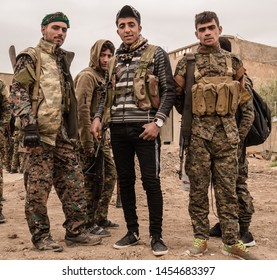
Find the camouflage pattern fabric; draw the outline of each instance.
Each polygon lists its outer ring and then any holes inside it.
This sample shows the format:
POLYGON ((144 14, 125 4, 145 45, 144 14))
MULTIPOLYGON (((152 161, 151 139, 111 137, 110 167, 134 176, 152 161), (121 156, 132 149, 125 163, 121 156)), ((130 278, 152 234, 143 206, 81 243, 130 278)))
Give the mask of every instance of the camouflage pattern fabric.
POLYGON ((0 213, 2 212, 3 204, 2 206, 3 194, 3 162, 5 154, 5 137, 4 135, 6 126, 7 126, 9 121, 11 117, 10 105, 8 99, 8 92, 5 84, 1 79, 0 82, 0 213))
POLYGON ((248 189, 247 181, 248 177, 248 161, 246 157, 246 152, 242 152, 239 162, 238 169, 239 167, 238 173, 238 177, 236 183, 236 191, 238 198, 238 202, 239 210, 238 214, 239 218, 239 224, 241 225, 245 225, 249 226, 251 222, 252 216, 254 212, 253 198, 250 193, 248 189))
POLYGON ((75 152, 73 146, 69 144, 68 140, 63 137, 63 134, 60 130, 56 141, 56 147, 51 146, 42 142, 42 153, 38 154, 30 153, 27 171, 28 173, 28 180, 26 200, 25 211, 27 220, 32 237, 33 243, 44 237, 49 235, 50 229, 50 224, 47 212, 47 202, 52 186, 53 185, 62 204, 65 217, 65 221, 63 224, 67 234, 74 235, 79 234, 85 225, 86 203, 84 191, 83 176, 80 168, 78 164, 75 152))
MULTIPOLYGON (((104 183, 103 188, 101 192, 101 197, 98 203, 97 209, 94 214, 94 205, 95 201, 96 189, 99 185, 100 182, 93 180, 93 178, 87 175, 84 175, 85 179, 85 191, 87 202, 87 221, 89 225, 92 225, 99 222, 107 219, 109 205, 115 185, 116 181, 116 171, 113 159, 112 158, 110 148, 108 142, 106 142, 102 149, 104 156, 104 183)), ((87 169, 93 164, 94 158, 86 153, 80 148, 79 152, 79 156, 80 164, 83 170, 87 169)))
POLYGON ((3 204, 2 205, 3 195, 3 161, 5 153, 4 144, 5 140, 5 136, 4 136, 2 131, 0 129, 0 213, 2 212, 3 204))
POLYGON ((107 220, 109 206, 114 189, 116 181, 116 171, 113 159, 111 155, 111 153, 110 148, 108 143, 106 143, 103 148, 104 158, 104 187, 102 191, 101 198, 98 204, 98 207, 95 216, 95 221, 97 222, 107 220))
MULTIPOLYGON (((209 218, 208 220, 209 208, 208 193, 210 181, 214 190, 218 216, 221 224, 222 234, 222 241, 226 244, 233 244, 238 242, 238 200, 236 192, 236 182, 238 171, 238 145, 251 126, 253 119, 253 112, 245 110, 246 120, 239 131, 236 121, 235 116, 205 116, 201 117, 193 116, 192 127, 192 137, 187 151, 186 160, 186 171, 190 180, 190 194, 189 211, 192 222, 194 234, 195 238, 209 239, 209 218)), ((195 56, 197 68, 202 77, 226 76, 226 52, 218 47, 206 47, 201 45, 198 50, 195 56)), ((244 73, 242 62, 236 56, 232 55, 233 79, 239 80, 244 73)), ((185 79, 186 67, 186 56, 178 62, 174 75, 185 79)), ((240 106, 252 99, 251 95, 247 91, 243 91, 240 98, 240 106)))
POLYGON ((14 132, 13 141, 13 153, 11 163, 11 170, 18 171, 19 168, 20 170, 20 161, 19 144, 19 132, 17 131, 14 132))
POLYGON ((7 137, 6 133, 5 135, 4 144, 4 151, 5 151, 3 160, 3 164, 8 172, 10 172, 11 168, 12 157, 13 153, 13 139, 11 137, 7 137))
POLYGON ((222 234, 222 241, 226 244, 233 244, 237 242, 238 236, 238 212, 237 197, 235 189, 235 185, 238 169, 237 156, 237 145, 228 143, 225 132, 222 126, 217 126, 217 130, 214 135, 212 142, 193 135, 190 144, 186 158, 186 172, 190 180, 190 191, 189 212, 191 217, 195 238, 209 239, 209 221, 208 217, 209 211, 209 207, 208 192, 211 181, 215 196, 218 216, 221 224, 222 234))
MULTIPOLYGON (((246 147, 240 143, 238 151, 238 159, 239 157, 238 166, 238 177, 236 183, 236 190, 238 198, 239 214, 238 212, 240 226, 242 225, 249 228, 254 211, 253 198, 250 193, 248 189, 247 181, 248 177, 248 162, 246 156, 246 147)), ((249 100, 242 103, 239 108, 238 115, 238 127, 241 143, 243 143, 248 133, 253 121, 250 116, 254 111, 253 101, 249 100)), ((252 83, 248 76, 244 75, 245 84, 248 91, 253 98, 252 87, 252 83)))

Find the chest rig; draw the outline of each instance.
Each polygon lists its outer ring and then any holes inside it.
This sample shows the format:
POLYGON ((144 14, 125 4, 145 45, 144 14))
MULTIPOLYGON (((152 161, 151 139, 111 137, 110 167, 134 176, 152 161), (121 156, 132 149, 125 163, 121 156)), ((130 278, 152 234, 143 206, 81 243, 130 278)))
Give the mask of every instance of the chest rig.
POLYGON ((198 117, 205 116, 213 116, 218 115, 220 116, 235 115, 240 101, 241 87, 239 81, 233 80, 233 75, 232 60, 230 55, 225 55, 226 63, 226 72, 224 76, 202 76, 195 63, 195 70, 194 75, 196 83, 192 87, 192 113, 198 117))

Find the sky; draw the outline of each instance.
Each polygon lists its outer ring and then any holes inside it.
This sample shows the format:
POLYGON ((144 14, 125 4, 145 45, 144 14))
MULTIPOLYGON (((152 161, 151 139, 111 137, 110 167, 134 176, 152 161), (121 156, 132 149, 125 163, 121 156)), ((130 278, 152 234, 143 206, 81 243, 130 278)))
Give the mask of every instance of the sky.
POLYGON ((67 50, 75 52, 75 57, 71 69, 73 77, 84 68, 88 66, 90 48, 97 39, 109 39, 118 47, 121 42, 116 30, 115 17, 118 11, 125 5, 133 5, 141 14, 142 35, 152 44, 159 45, 167 51, 173 51, 177 49, 197 42, 195 35, 194 20, 195 14, 208 10, 216 12, 223 28, 222 35, 233 35, 242 39, 275 47, 277 47, 277 25, 275 0, 254 0, 248 1, 244 0, 193 0, 189 1, 183 0, 94 0, 0 0, 1 7, 0 26, 0 73, 13 73, 8 54, 9 45, 15 45, 17 53, 31 46, 36 46, 41 36, 40 26, 42 18, 47 14, 59 11, 64 12, 69 18, 71 27, 68 31, 66 40, 62 47, 67 50))

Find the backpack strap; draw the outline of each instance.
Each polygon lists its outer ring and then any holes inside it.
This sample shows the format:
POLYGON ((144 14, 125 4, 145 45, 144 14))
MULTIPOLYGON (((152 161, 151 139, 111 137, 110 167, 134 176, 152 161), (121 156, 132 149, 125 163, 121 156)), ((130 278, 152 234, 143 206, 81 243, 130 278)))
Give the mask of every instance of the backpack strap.
POLYGON ((189 144, 191 136, 192 116, 192 87, 194 83, 195 60, 195 56, 194 53, 187 53, 186 56, 187 60, 185 81, 186 85, 185 98, 183 111, 182 116, 182 120, 181 124, 182 134, 184 138, 184 145, 186 148, 189 144))

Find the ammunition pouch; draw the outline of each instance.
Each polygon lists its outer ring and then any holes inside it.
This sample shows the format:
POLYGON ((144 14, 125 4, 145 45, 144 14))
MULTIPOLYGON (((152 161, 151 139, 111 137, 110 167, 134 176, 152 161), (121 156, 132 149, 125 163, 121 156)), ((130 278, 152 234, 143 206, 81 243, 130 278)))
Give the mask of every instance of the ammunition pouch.
POLYGON ((139 108, 143 110, 148 110, 152 108, 158 109, 157 108, 159 107, 160 101, 158 84, 159 80, 157 76, 153 75, 151 71, 149 70, 148 69, 146 75, 142 75, 138 77, 134 77, 133 85, 134 93, 136 99, 136 103, 139 108))
POLYGON ((231 78, 233 77, 226 76, 222 77, 202 77, 197 83, 193 85, 192 90, 192 113, 200 117, 205 115, 209 116, 214 115, 224 116, 229 115, 234 115, 238 107, 239 102, 241 93, 241 89, 239 81, 235 81, 231 78))

